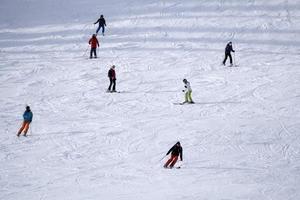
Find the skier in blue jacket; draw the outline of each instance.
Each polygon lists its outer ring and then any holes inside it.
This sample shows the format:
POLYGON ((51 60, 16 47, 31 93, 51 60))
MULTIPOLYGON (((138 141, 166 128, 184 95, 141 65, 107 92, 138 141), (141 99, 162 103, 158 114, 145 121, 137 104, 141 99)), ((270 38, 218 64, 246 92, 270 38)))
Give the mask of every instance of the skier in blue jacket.
POLYGON ((26 106, 26 109, 23 115, 23 123, 21 127, 18 132, 17 137, 18 135, 18 138, 24 129, 24 136, 26 136, 29 128, 29 126, 32 121, 33 115, 32 111, 31 111, 29 106, 26 106))

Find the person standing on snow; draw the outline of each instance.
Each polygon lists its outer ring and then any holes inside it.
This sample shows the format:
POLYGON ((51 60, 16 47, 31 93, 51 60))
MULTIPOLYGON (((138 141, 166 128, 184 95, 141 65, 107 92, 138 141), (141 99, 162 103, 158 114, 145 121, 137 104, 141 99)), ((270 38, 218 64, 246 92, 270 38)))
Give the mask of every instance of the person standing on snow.
POLYGON ((107 92, 116 92, 116 76, 115 69, 115 65, 113 65, 108 72, 108 76, 110 81, 110 84, 107 90, 107 92), (112 91, 111 89, 112 86, 112 91))
POLYGON ((97 52, 96 54, 97 45, 99 48, 99 44, 98 39, 97 40, 95 33, 94 35, 93 33, 92 38, 90 38, 89 43, 91 46, 90 55, 90 59, 94 58, 93 57, 92 55, 94 52, 94 57, 97 58, 97 52))
POLYGON ((184 100, 183 104, 185 103, 189 103, 193 104, 194 102, 192 99, 191 93, 192 95, 192 90, 190 85, 190 81, 189 83, 186 79, 183 79, 183 83, 185 84, 184 87, 185 89, 181 91, 185 92, 185 102, 184 100))
POLYGON ((99 25, 96 31, 96 35, 97 35, 101 27, 102 29, 102 35, 104 36, 105 29, 106 23, 104 18, 102 14, 99 19, 93 24, 95 24, 99 23, 99 25))
POLYGON ((180 156, 180 160, 183 161, 182 156, 182 150, 183 152, 181 145, 179 141, 167 152, 166 157, 170 152, 171 154, 171 156, 169 160, 165 163, 164 168, 173 168, 177 161, 179 156, 180 156))
POLYGON ((32 122, 33 114, 31 111, 29 106, 26 106, 26 109, 23 115, 23 123, 21 127, 18 132, 17 137, 18 135, 18 138, 24 129, 24 136, 26 136, 29 128, 30 123, 32 122))
POLYGON ((233 64, 232 59, 231 52, 236 52, 233 50, 232 43, 233 42, 229 42, 226 46, 225 51, 225 57, 223 61, 223 65, 225 66, 226 61, 229 56, 231 67, 233 64))

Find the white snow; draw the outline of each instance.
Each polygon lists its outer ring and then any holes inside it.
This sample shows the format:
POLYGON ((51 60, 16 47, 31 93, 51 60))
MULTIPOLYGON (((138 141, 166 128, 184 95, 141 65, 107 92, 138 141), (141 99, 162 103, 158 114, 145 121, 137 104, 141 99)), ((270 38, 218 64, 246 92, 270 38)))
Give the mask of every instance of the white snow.
POLYGON ((92 199, 131 200, 262 200, 300 200, 300 0, 245 1, 235 0, 147 0, 143 1, 99 0, 80 1, 68 0, 2 0, 0 6, 0 128, 0 200, 88 200, 92 199), (97 28, 93 24, 102 13, 107 21, 106 35, 97 37, 100 41, 99 60, 88 60, 89 48, 87 42, 97 28), (160 160, 174 143, 179 140, 183 145, 182 169, 167 170, 162 167, 167 158, 160 160), (34 115, 28 137, 16 137, 26 104, 30 105, 34 115), (238 67, 225 67, 221 65, 227 41, 232 41, 236 50, 235 61, 238 67), (110 94, 105 92, 108 86, 107 72, 112 64, 116 65, 117 79, 117 88, 121 93, 110 94), (192 87, 195 105, 173 105, 183 101, 183 78, 189 79, 192 87))

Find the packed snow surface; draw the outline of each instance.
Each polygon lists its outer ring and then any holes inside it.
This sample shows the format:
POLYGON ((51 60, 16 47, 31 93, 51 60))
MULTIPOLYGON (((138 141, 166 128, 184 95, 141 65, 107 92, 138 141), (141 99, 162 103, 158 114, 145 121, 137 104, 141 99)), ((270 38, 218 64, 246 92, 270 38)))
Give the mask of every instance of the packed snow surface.
POLYGON ((106 0, 75 1, 71 0, 1 0, 0 9, 0 153, 0 200, 93 200, 97 199, 130 200, 300 200, 300 0, 294 0, 155 0, 106 0), (89 59, 89 47, 87 42, 97 27, 94 23, 102 13, 107 21, 105 36, 99 35, 98 59, 89 59), (182 168, 169 170, 162 167, 167 158, 163 156, 179 140, 183 148, 183 161, 176 164, 182 168), (15 137, 22 122, 22 115, 27 104, 31 106, 34 115, 28 137, 15 137), (108 82, 107 72, 112 64, 116 65, 118 93, 106 93, 108 82), (182 78, 190 80, 193 91, 194 105, 176 105, 184 100, 182 78), (235 67, 221 66, 227 41, 233 41, 235 67))

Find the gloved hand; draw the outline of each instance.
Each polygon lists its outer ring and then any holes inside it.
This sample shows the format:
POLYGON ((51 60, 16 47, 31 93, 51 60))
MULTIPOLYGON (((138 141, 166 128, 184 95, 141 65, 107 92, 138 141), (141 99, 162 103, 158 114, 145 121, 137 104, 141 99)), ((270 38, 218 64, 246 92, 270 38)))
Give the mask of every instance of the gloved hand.
POLYGON ((182 90, 182 92, 185 92, 185 90, 182 90))

